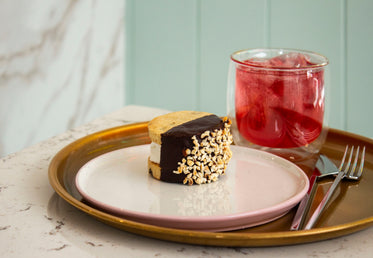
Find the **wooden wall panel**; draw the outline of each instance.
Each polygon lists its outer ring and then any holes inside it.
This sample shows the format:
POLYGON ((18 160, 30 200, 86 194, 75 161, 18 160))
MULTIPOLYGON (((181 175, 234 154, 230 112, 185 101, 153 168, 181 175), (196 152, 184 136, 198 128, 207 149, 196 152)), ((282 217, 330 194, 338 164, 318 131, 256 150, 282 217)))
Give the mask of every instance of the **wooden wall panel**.
POLYGON ((347 77, 347 92, 345 101, 347 114, 346 118, 347 122, 347 130, 371 137, 373 137, 372 101, 373 91, 373 52, 372 48, 373 44, 373 30, 372 21, 373 1, 365 0, 359 0, 357 1, 348 1, 347 12, 347 68, 348 72, 347 77))
POLYGON ((196 106, 197 85, 196 82, 197 45, 196 32, 197 25, 196 14, 197 10, 196 1, 192 0, 175 1, 171 0, 140 0, 138 1, 128 1, 127 9, 128 24, 131 28, 127 36, 127 53, 129 54, 126 74, 129 75, 127 82, 130 88, 127 98, 127 102, 138 104, 177 110, 184 109, 196 106))
POLYGON ((373 28, 370 16, 373 9, 373 2, 368 0, 356 0, 327 1, 287 0, 278 1, 268 0, 233 0, 229 1, 219 0, 127 0, 126 9, 127 14, 125 19, 127 32, 126 44, 126 104, 136 104, 153 106, 172 110, 189 109, 204 110, 223 115, 226 111, 226 90, 229 56, 233 51, 246 48, 271 47, 297 48, 311 50, 326 55, 330 61, 330 89, 328 98, 331 105, 329 121, 331 127, 358 133, 373 138, 373 122, 360 114, 369 114, 370 108, 369 102, 373 92, 372 86, 373 76, 369 63, 373 56, 371 49, 373 42, 373 28))
POLYGON ((265 21, 266 1, 259 0, 255 1, 236 0, 230 1, 218 0, 203 0, 201 4, 200 50, 199 54, 200 68, 200 83, 199 108, 204 110, 222 115, 226 114, 226 97, 227 79, 230 56, 234 51, 248 48, 263 47, 265 28, 265 21))

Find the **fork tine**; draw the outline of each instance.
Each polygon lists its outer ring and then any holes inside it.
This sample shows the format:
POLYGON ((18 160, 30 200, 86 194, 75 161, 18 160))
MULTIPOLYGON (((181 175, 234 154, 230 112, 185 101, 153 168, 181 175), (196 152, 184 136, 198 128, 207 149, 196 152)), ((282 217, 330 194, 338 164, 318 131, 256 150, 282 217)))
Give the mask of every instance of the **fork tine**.
POLYGON ((353 154, 354 146, 352 146, 351 149, 348 161, 343 171, 344 171, 345 175, 347 173, 350 167, 353 154))
MULTIPOLYGON (((357 164, 359 155, 360 146, 358 146, 356 150, 356 152, 352 168, 350 170, 348 175, 346 176, 353 177, 354 175, 357 164)), ((351 153, 352 155, 352 152, 351 153)))
POLYGON ((358 169, 356 177, 359 178, 361 177, 363 170, 365 158, 365 146, 364 146, 361 154, 360 163, 359 169, 358 169))
POLYGON ((346 145, 346 146, 343 157, 340 163, 339 170, 340 171, 341 171, 345 161, 346 156, 348 151, 349 145, 346 145))

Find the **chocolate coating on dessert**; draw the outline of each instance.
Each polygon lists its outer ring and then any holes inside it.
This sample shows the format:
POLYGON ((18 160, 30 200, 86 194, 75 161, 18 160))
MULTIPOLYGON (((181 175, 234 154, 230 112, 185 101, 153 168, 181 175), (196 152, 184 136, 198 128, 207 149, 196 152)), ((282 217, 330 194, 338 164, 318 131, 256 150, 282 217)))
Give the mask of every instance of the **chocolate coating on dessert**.
POLYGON ((215 115, 208 115, 182 124, 172 128, 166 132, 161 135, 162 141, 161 155, 160 164, 162 172, 161 173, 161 181, 183 183, 185 176, 184 174, 176 174, 172 172, 178 167, 178 163, 186 156, 185 151, 187 149, 192 149, 194 145, 191 137, 195 135, 200 142, 201 140, 201 134, 206 131, 213 131, 216 129, 224 129, 225 124, 222 119, 215 115))

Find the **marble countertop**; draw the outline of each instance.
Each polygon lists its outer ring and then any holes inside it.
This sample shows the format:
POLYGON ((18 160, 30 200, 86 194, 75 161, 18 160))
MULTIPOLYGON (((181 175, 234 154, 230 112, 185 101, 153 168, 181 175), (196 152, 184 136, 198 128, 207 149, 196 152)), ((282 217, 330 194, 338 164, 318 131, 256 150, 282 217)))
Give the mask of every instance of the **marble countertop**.
POLYGON ((54 155, 62 148, 68 144, 88 134, 108 128, 133 122, 146 121, 153 117, 168 112, 164 110, 139 106, 127 106, 119 110, 72 130, 0 159, 0 257, 168 257, 239 257, 243 256, 270 257, 373 257, 373 227, 361 231, 353 234, 330 240, 313 243, 279 247, 247 248, 236 248, 197 246, 169 242, 143 237, 122 231, 99 222, 67 203, 55 193, 48 180, 48 166, 54 155))

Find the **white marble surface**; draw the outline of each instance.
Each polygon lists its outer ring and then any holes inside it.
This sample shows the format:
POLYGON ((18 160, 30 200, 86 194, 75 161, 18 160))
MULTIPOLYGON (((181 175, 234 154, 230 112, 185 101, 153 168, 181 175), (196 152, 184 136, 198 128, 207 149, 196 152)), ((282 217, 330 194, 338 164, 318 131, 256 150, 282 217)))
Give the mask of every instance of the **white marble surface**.
POLYGON ((246 256, 261 257, 373 257, 373 227, 353 234, 335 239, 314 243, 280 247, 252 248, 232 248, 197 246, 174 243, 147 238, 122 231, 99 222, 70 205, 57 195, 49 184, 47 175, 49 163, 54 155, 67 144, 83 136, 103 129, 136 121, 146 121, 167 111, 137 106, 129 106, 79 127, 0 159, 0 257, 7 257, 242 257, 246 256))
POLYGON ((36 0, 32 1, 24 0, 2 0, 0 6, 0 157, 13 152, 87 122, 94 118, 113 111, 121 107, 124 102, 124 14, 125 1, 121 0, 102 1, 88 0, 36 0))

